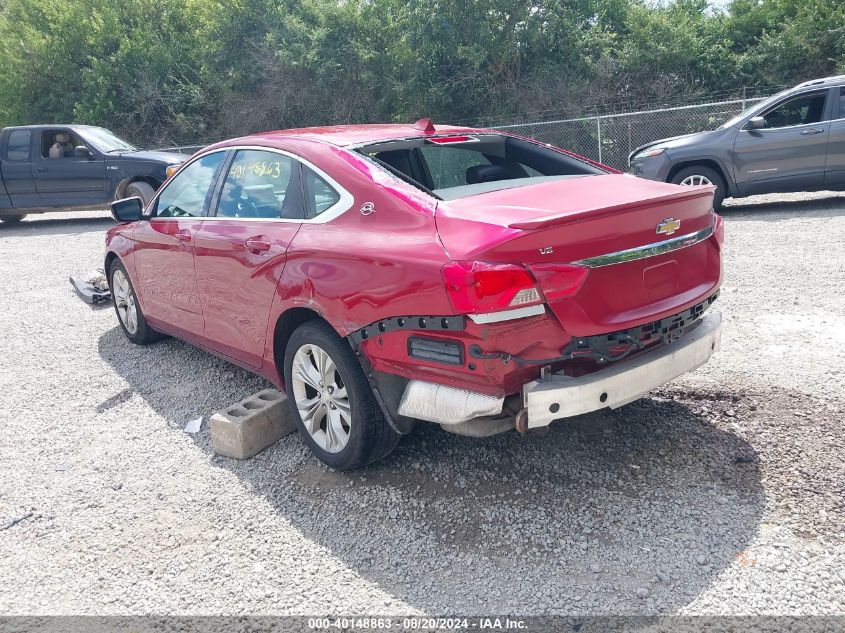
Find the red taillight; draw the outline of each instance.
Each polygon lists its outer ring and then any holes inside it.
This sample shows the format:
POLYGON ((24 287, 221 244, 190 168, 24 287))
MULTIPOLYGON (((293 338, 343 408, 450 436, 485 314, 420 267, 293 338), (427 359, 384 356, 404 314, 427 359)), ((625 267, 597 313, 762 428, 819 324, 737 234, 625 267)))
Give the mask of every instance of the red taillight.
POLYGON ((547 301, 554 301, 570 297, 576 294, 585 280, 589 269, 582 266, 563 264, 539 264, 528 266, 542 289, 547 301))
POLYGON ((523 267, 515 264, 491 264, 480 262, 450 262, 442 267, 442 275, 450 302, 457 313, 481 313, 538 304, 543 302, 543 297, 531 273, 523 267))
POLYGON ((714 226, 713 235, 720 250, 721 250, 724 243, 725 236, 724 229, 724 223, 722 217, 714 213, 715 217, 715 221, 714 226))

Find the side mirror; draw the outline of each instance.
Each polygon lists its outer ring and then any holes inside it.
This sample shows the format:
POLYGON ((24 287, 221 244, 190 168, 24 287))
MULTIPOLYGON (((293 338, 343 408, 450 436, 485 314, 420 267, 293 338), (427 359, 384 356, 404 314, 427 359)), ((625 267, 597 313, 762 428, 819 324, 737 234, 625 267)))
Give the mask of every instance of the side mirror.
POLYGON ((74 157, 83 157, 89 159, 94 158, 91 152, 85 145, 82 145, 74 147, 73 154, 74 157))
POLYGON ((141 219, 143 211, 143 202, 141 198, 137 197, 131 197, 115 201, 110 204, 112 217, 119 223, 139 221, 141 219))
POLYGON ((766 127, 766 121, 764 117, 760 116, 756 116, 748 120, 746 124, 746 128, 750 130, 757 130, 762 129, 766 127))

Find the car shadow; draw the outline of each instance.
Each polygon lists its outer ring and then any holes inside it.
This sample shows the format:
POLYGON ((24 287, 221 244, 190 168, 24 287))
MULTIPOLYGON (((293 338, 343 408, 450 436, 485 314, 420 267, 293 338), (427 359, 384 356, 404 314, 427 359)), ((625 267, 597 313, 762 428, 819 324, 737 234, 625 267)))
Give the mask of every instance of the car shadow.
POLYGON ((757 220, 772 221, 781 220, 792 215, 803 218, 820 218, 845 215, 845 194, 832 193, 832 195, 818 198, 802 199, 800 194, 789 194, 788 199, 772 201, 768 196, 753 196, 748 198, 728 199, 718 213, 727 219, 734 217, 745 220, 757 220))
MULTIPOLYGON (((738 436, 715 426, 695 402, 724 399, 724 394, 692 394, 683 402, 675 401, 670 390, 614 411, 597 412, 522 435, 513 432, 485 439, 459 438, 423 422, 386 459, 356 472, 333 472, 310 455, 297 435, 288 436, 251 460, 240 461, 213 455, 207 424, 194 440, 213 465, 234 473, 247 491, 259 497, 303 535, 398 600, 427 613, 594 614, 611 603, 615 614, 672 613, 690 603, 742 554, 757 533, 765 503, 759 462, 753 448, 738 436)), ((185 344, 171 340, 144 349, 129 345, 116 327, 100 337, 99 353, 128 384, 127 391, 114 395, 100 407, 116 406, 136 393, 177 430, 191 417, 224 407, 219 387, 223 378, 245 396, 268 383, 185 344)))
POLYGON ((77 235, 94 231, 105 231, 116 223, 106 211, 102 213, 107 214, 100 217, 96 216, 84 217, 57 217, 58 214, 50 214, 50 218, 41 218, 36 215, 17 223, 11 224, 0 221, 0 239, 28 235, 43 235, 47 236, 54 235, 77 235))

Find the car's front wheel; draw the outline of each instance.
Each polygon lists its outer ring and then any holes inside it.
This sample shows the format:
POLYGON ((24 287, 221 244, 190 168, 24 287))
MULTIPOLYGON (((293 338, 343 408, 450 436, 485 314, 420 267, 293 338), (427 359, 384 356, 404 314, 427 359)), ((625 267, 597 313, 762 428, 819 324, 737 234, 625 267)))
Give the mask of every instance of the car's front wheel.
POLYGON ((393 450, 400 437, 385 420, 361 366, 350 346, 327 323, 320 321, 309 321, 297 328, 287 342, 284 361, 284 379, 289 402, 301 436, 313 453, 328 466, 341 470, 358 468, 383 458, 393 450))
POLYGON ((721 175, 712 168, 702 165, 692 165, 679 170, 671 179, 672 183, 688 186, 695 185, 716 185, 716 190, 714 196, 714 209, 719 210, 726 195, 726 185, 721 175))
POLYGON ((135 181, 126 186, 125 197, 138 197, 142 199, 144 206, 148 204, 155 194, 155 189, 147 183, 142 181, 135 181))
POLYGON ((130 341, 139 345, 146 345, 161 339, 162 335, 154 330, 149 326, 137 301, 136 295, 128 274, 120 261, 115 259, 110 268, 110 287, 116 313, 123 332, 130 341))

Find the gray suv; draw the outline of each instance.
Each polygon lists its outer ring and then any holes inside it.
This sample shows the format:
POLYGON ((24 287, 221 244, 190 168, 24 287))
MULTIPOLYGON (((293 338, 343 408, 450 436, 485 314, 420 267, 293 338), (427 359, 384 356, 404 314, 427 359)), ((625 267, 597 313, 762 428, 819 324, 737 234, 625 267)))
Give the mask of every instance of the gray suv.
POLYGON ((636 149, 629 157, 630 173, 645 178, 685 185, 714 184, 717 188, 714 205, 717 209, 725 197, 740 197, 763 193, 845 189, 845 75, 809 81, 756 103, 715 130, 655 141, 636 149))

